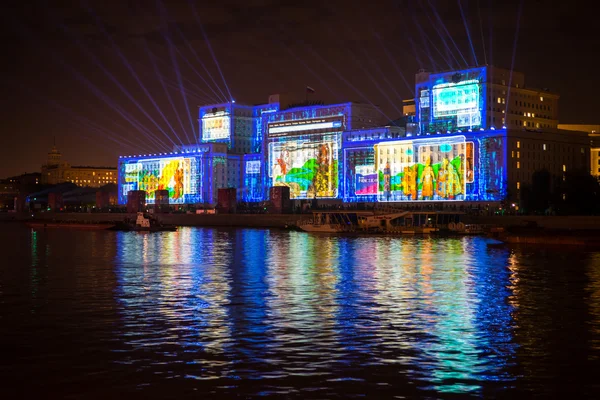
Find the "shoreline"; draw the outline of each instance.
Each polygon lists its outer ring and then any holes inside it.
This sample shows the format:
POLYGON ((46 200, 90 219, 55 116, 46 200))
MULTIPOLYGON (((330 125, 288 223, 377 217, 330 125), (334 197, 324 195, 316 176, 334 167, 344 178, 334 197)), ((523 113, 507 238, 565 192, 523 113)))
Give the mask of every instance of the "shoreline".
MULTIPOLYGON (((300 219, 310 217, 312 214, 153 214, 161 223, 180 226, 228 227, 251 228, 285 228, 293 224, 300 219)), ((465 215, 462 220, 466 224, 475 224, 490 227, 521 227, 534 224, 542 231, 561 230, 600 231, 600 216, 471 216, 465 215)), ((120 222, 127 218, 135 218, 136 214, 124 213, 65 213, 44 212, 35 213, 33 218, 31 213, 0 213, 0 222, 27 222, 38 221, 80 223, 101 223, 120 222)))

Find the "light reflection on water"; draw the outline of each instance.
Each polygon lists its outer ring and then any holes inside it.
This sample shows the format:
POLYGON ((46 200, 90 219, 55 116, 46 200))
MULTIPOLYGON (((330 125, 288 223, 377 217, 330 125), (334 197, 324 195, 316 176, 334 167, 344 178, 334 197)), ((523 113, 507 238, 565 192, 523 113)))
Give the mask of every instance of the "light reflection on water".
POLYGON ((600 253, 567 254, 528 249, 488 248, 483 238, 424 238, 316 236, 299 232, 182 228, 176 232, 148 234, 128 232, 21 231, 28 260, 7 257, 19 269, 0 269, 0 317, 12 327, 0 331, 16 345, 17 367, 0 371, 9 374, 34 373, 50 358, 61 375, 40 376, 39 383, 64 394, 111 393, 103 383, 118 380, 120 391, 156 396, 197 393, 249 396, 282 394, 296 397, 417 396, 464 394, 494 396, 511 393, 554 393, 564 386, 569 393, 590 394, 595 388, 585 375, 598 370, 600 344, 600 253), (55 341, 73 337, 71 346, 55 341))

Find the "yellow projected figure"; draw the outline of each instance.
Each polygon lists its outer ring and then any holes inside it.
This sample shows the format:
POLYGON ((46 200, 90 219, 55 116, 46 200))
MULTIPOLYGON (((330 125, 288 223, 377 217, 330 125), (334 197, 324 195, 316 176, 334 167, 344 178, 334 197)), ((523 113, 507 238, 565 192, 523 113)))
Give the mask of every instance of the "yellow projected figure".
POLYGON ((408 166, 404 167, 404 173, 402 179, 403 192, 404 196, 408 197, 410 194, 410 181, 409 183, 410 177, 410 169, 408 166))
POLYGON ((404 167, 403 186, 403 192, 406 197, 411 196, 411 200, 416 200, 417 193, 416 176, 417 174, 415 166, 411 167, 404 167))
POLYGON ((426 197, 431 198, 433 195, 433 185, 435 177, 434 174, 433 169, 431 166, 431 159, 429 156, 426 160, 426 164, 421 175, 420 180, 422 184, 422 191, 421 195, 424 200, 426 197))
POLYGON ((458 173, 456 169, 452 163, 448 163, 447 170, 447 199, 454 199, 455 196, 462 193, 462 187, 460 178, 458 173))

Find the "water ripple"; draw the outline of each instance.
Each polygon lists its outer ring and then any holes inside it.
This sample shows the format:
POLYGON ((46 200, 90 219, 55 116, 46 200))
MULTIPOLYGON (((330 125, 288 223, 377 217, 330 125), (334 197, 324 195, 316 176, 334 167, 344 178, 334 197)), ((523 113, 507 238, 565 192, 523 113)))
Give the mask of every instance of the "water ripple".
POLYGON ((600 371, 600 254, 583 252, 565 254, 544 250, 487 248, 484 238, 420 238, 315 236, 299 232, 181 228, 178 232, 147 234, 116 232, 10 231, 0 227, 0 242, 9 262, 0 268, 0 327, 6 363, 0 371, 20 396, 40 392, 65 397, 104 397, 116 393, 159 398, 176 396, 241 397, 333 398, 374 397, 445 397, 453 395, 498 396, 565 393, 589 396, 598 390, 593 377, 600 371))

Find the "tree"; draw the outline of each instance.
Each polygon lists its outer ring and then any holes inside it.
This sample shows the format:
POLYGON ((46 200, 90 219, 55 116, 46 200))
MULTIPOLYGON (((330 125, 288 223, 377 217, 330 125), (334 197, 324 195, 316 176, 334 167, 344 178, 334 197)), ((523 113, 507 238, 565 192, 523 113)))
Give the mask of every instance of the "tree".
POLYGON ((533 172, 532 177, 531 184, 523 185, 521 192, 521 206, 526 213, 543 214, 553 206, 555 205, 555 200, 556 196, 552 189, 553 189, 553 178, 549 171, 544 169, 533 172))
POLYGON ((600 213, 600 182, 586 170, 572 170, 565 173, 563 181, 559 189, 561 194, 560 199, 560 205, 561 213, 575 215, 591 215, 600 213))

